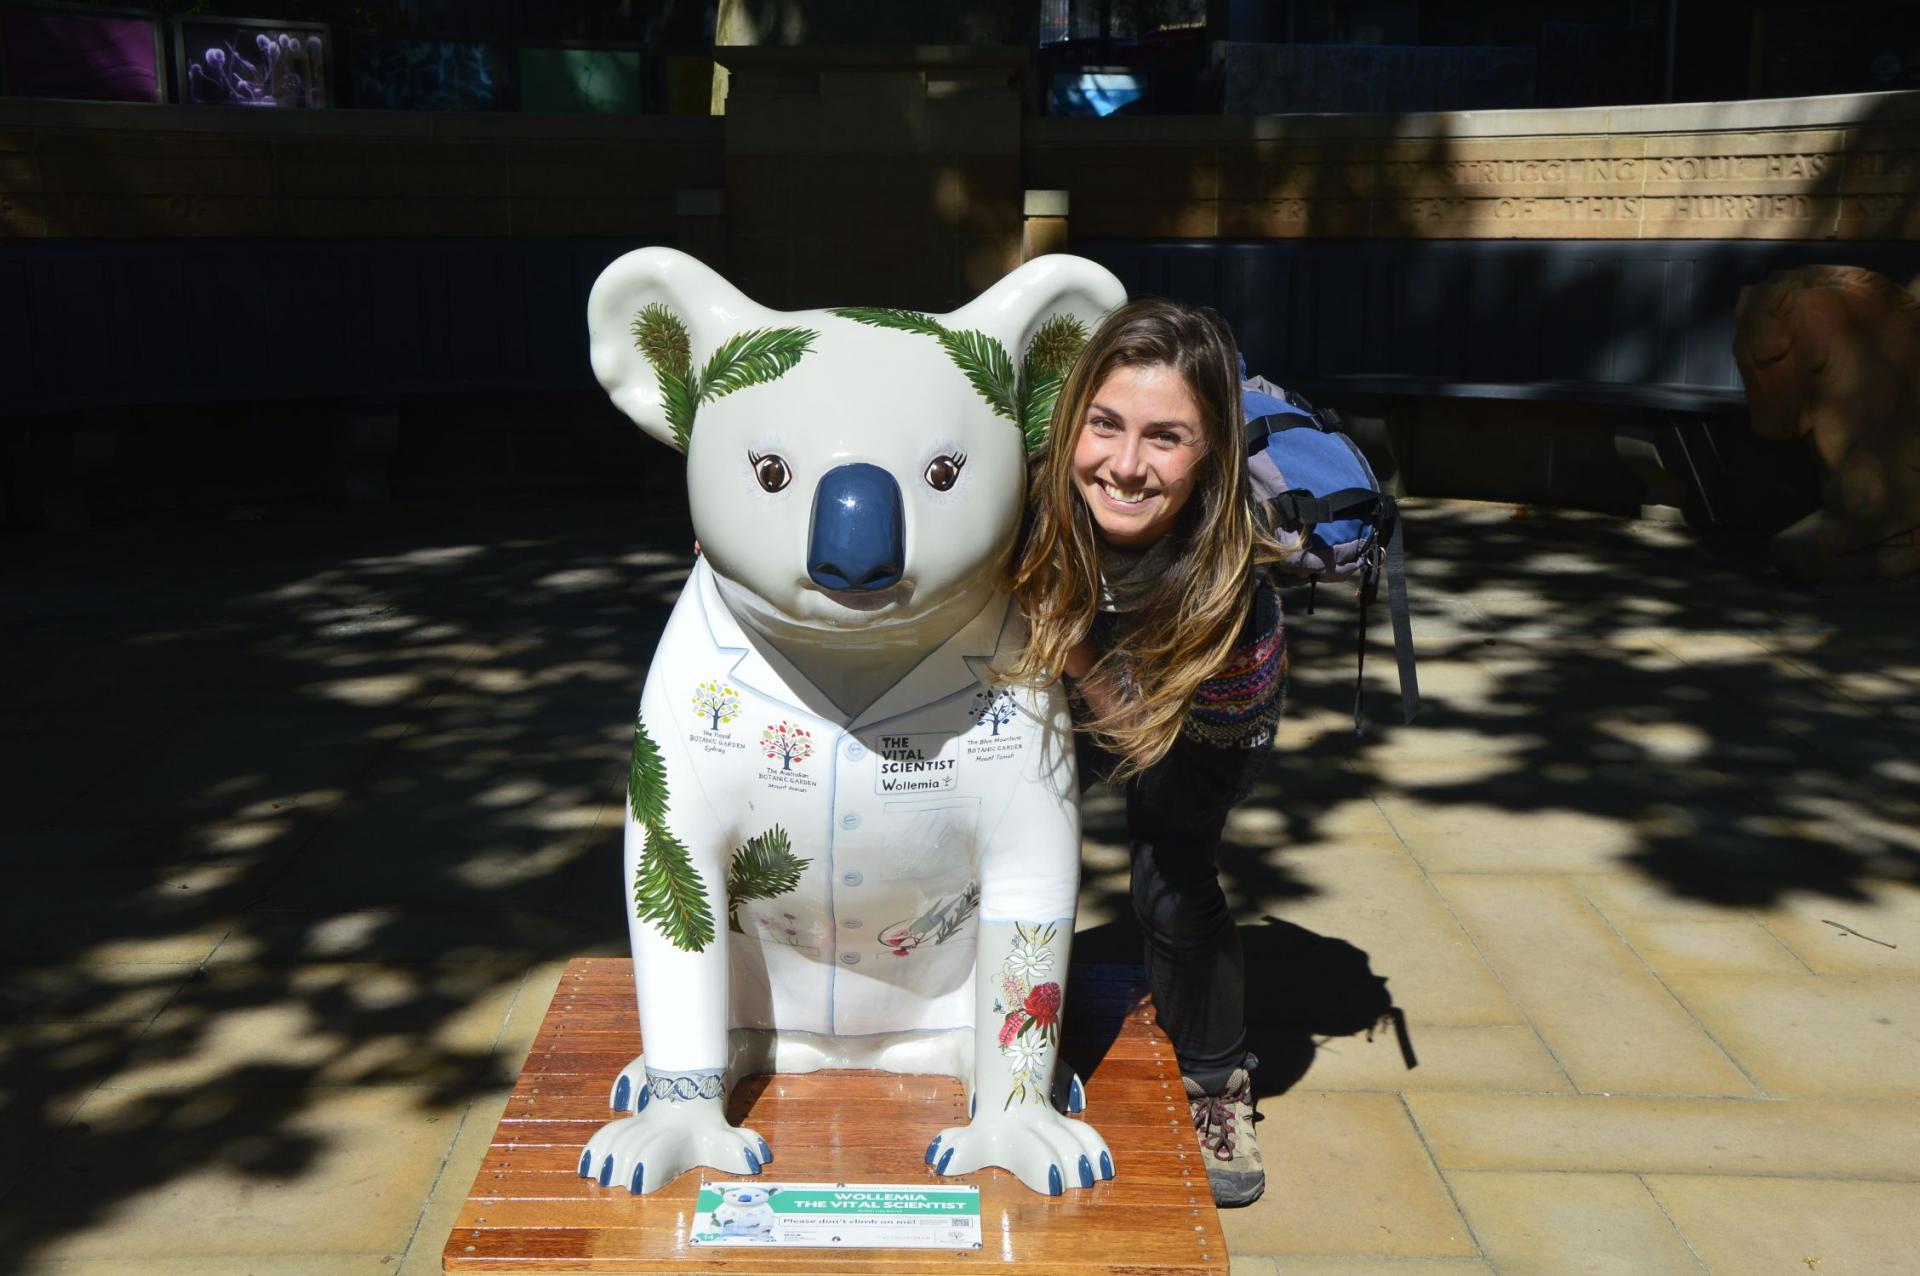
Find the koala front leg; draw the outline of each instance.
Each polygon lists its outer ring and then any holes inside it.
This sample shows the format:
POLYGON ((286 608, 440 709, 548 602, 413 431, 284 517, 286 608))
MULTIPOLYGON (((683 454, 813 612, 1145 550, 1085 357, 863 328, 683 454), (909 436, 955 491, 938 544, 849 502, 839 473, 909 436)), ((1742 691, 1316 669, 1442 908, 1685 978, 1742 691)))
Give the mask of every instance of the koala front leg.
POLYGON ((1090 1125, 1061 1116, 1052 1103, 1072 929, 1071 917, 1045 922, 983 922, 980 927, 976 980, 974 1111, 969 1125, 944 1130, 927 1149, 926 1160, 941 1174, 964 1174, 990 1165, 1008 1169, 1032 1190, 1059 1196, 1069 1187, 1086 1188, 1115 1174, 1111 1155, 1103 1139, 1090 1125))
MULTIPOLYGON (((729 1125, 725 1113, 729 969, 721 839, 686 819, 685 845, 672 844, 676 857, 683 856, 710 919, 720 919, 698 943, 681 927, 669 927, 629 911, 637 1000, 646 1053, 616 1081, 615 1101, 634 1095, 635 1115, 603 1125, 582 1152, 578 1173, 606 1185, 621 1184, 638 1194, 654 1191, 692 1167, 706 1165, 731 1173, 757 1174, 772 1155, 768 1143, 754 1131, 729 1125)), ((649 832, 629 811, 626 830, 627 882, 634 883, 647 857, 649 832)))

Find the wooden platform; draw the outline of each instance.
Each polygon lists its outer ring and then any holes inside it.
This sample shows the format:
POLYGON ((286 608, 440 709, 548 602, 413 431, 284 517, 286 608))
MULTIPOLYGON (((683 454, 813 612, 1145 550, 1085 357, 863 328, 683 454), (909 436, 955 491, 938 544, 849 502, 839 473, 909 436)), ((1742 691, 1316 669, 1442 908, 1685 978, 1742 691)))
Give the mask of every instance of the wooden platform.
MULTIPOLYGON (((445 1272, 620 1272, 939 1273, 999 1271, 1067 1276, 1112 1272, 1173 1276, 1226 1276, 1228 1258, 1170 1045, 1143 1008, 1137 970, 1111 967, 1074 968, 1070 981, 1063 1052, 1088 1085, 1088 1112, 1115 1155, 1116 1179, 1054 1199, 1036 1194, 999 1169, 953 1179, 981 1186, 984 1251, 695 1249, 686 1242, 698 1182, 735 1176, 696 1168, 650 1196, 636 1197, 576 1175, 580 1151, 595 1128, 613 1117, 606 1102, 611 1081, 640 1049, 627 959, 575 959, 568 966, 442 1257, 445 1272)), ((865 1071, 750 1078, 730 1095, 729 1116, 764 1135, 776 1154, 765 1175, 771 1180, 914 1183, 935 1179, 922 1154, 939 1130, 965 1122, 963 1090, 953 1079, 865 1071)))

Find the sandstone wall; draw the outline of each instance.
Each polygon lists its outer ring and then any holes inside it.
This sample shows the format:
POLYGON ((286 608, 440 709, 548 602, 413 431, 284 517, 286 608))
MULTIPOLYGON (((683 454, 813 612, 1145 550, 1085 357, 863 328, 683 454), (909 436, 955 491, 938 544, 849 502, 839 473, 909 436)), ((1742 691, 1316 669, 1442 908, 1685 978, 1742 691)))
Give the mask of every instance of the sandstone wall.
POLYGON ((1920 92, 1756 102, 1365 117, 1305 116, 1027 121, 1024 154, 1026 185, 1069 191, 1074 237, 1224 239, 1298 238, 1783 239, 1920 239, 1920 92))

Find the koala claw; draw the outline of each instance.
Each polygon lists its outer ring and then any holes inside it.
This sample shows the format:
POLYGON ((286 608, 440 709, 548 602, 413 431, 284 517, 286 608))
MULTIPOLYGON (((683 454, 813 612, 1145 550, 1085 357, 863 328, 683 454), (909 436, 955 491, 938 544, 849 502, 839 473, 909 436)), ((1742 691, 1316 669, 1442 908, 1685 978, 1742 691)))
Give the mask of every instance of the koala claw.
POLYGON ((1086 1097, 1083 1083, 1076 1073, 1062 1064, 1055 1074, 1052 1093, 1053 1105, 1057 1110, 1070 1114, 1082 1112, 1086 1107, 1086 1097))
POLYGON ((771 1148, 755 1131, 729 1126, 719 1104, 651 1103, 635 1115, 610 1122, 595 1133, 582 1154, 578 1173, 607 1187, 622 1182, 636 1195, 658 1189, 694 1166, 709 1166, 729 1174, 758 1175, 772 1158, 771 1148))
POLYGON ((1053 1196, 1063 1195, 1068 1185, 1064 1167, 1074 1167, 1074 1188, 1090 1188, 1099 1180, 1112 1178, 1112 1159, 1099 1133, 1084 1122, 1068 1120, 1049 1107, 998 1114, 943 1131, 928 1149, 927 1158, 939 1175, 964 1174, 992 1165, 1012 1171, 1030 1190, 1053 1196))
POLYGON ((649 1096, 644 1065, 644 1055, 636 1056, 616 1077, 611 1090, 610 1106, 613 1110, 635 1112, 645 1107, 649 1096))

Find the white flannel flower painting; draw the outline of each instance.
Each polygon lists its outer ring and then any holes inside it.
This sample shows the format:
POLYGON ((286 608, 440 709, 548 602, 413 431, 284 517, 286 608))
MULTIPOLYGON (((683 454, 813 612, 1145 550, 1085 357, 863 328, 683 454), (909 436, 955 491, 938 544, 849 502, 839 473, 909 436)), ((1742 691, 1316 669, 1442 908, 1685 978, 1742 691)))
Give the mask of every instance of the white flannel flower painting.
POLYGON ((1022 1083, 1034 1077, 1042 1068, 1049 1043, 1039 1034, 1027 1033, 1016 1037, 1003 1052, 1008 1056, 1012 1075, 1016 1082, 1022 1083))
POLYGON ((1034 938, 1023 938, 1016 943, 1006 959, 1004 968, 1010 975, 1024 983, 1031 984, 1052 969, 1054 962, 1054 954, 1034 938))

